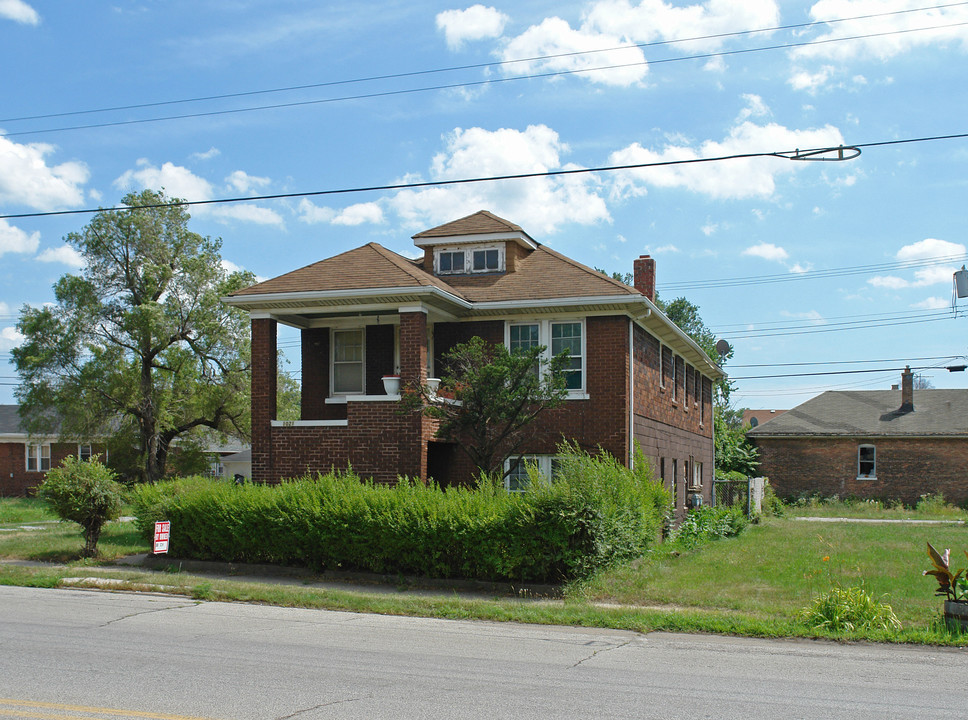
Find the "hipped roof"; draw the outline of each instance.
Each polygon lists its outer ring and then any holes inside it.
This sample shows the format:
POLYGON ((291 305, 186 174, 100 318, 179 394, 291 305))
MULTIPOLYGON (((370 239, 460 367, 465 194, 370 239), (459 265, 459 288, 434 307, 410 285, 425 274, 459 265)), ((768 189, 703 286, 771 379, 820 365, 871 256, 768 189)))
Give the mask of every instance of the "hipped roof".
POLYGON ((901 411, 901 390, 863 391, 828 391, 747 432, 751 438, 833 436, 856 437, 951 436, 968 437, 968 389, 923 389, 914 391, 912 412, 901 411))

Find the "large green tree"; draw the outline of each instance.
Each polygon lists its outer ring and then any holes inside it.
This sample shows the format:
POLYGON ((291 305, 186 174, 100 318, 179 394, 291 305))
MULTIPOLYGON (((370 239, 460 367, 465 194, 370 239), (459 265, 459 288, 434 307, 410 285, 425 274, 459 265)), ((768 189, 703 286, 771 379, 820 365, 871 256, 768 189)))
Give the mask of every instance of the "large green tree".
POLYGON ((26 428, 33 433, 59 433, 65 437, 107 437, 114 452, 110 460, 130 478, 154 481, 164 476, 173 441, 204 430, 246 437, 249 425, 249 334, 246 314, 223 304, 219 298, 254 281, 250 273, 227 273, 220 260, 221 241, 188 231, 189 213, 158 192, 147 190, 122 199, 128 209, 99 211, 85 228, 66 237, 66 242, 80 253, 85 264, 79 273, 62 276, 54 286, 56 302, 45 307, 23 307, 18 327, 26 340, 12 352, 21 381, 16 391, 26 428))

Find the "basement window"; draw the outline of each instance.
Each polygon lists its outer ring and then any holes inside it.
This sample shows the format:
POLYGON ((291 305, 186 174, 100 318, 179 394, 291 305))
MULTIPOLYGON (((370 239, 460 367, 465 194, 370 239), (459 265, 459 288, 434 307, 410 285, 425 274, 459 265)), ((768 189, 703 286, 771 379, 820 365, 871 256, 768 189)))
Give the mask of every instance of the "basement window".
POLYGON ((876 478, 876 457, 874 445, 865 444, 858 447, 858 477, 872 479, 876 478))

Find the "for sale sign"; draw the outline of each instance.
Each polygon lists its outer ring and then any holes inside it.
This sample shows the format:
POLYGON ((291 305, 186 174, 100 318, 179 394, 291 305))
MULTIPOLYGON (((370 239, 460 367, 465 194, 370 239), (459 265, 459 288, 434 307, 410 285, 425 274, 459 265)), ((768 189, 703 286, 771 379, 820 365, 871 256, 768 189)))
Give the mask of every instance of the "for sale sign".
POLYGON ((155 523, 154 536, 154 554, 167 553, 169 547, 170 525, 170 521, 160 521, 155 523))

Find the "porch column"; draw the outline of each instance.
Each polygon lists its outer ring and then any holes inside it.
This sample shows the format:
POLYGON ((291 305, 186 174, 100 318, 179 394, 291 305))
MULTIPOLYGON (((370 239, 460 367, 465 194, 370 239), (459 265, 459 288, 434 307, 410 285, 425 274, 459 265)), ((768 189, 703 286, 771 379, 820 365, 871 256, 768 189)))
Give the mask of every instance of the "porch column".
MULTIPOLYGON (((422 308, 401 308, 399 341, 400 345, 400 371, 402 389, 413 383, 422 384, 426 382, 428 353, 427 342, 427 312, 422 308)), ((409 432, 406 438, 401 439, 401 465, 398 473, 426 481, 428 476, 427 457, 427 444, 433 434, 428 417, 415 413, 409 424, 409 432)))
POLYGON ((271 439, 271 421, 276 418, 277 408, 277 321, 271 318, 251 317, 251 391, 252 479, 256 482, 274 482, 271 439))

